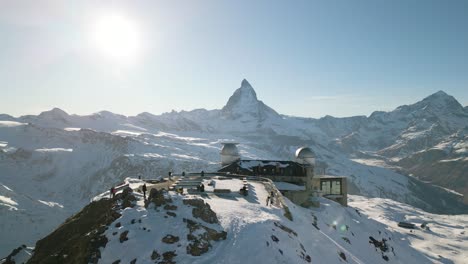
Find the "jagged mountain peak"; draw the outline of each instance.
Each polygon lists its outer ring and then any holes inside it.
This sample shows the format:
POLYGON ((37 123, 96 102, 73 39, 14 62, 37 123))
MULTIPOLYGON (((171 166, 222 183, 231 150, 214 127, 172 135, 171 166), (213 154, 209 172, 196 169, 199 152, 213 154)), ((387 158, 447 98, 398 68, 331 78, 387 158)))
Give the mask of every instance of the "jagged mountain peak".
POLYGON ((251 85, 248 81, 248 80, 244 78, 241 83, 241 88, 249 88, 253 89, 251 85))
POLYGON ((245 116, 249 116, 263 120, 268 116, 271 115, 279 116, 279 114, 259 100, 258 99, 255 91, 249 82, 245 78, 241 83, 241 87, 237 89, 229 99, 226 105, 222 108, 222 112, 225 117, 236 119, 245 116))
POLYGON ((241 87, 235 91, 234 95, 237 93, 239 93, 244 101, 250 101, 250 102, 254 101, 258 101, 256 93, 254 89, 250 83, 245 79, 243 79, 243 81, 241 83, 241 87))
POLYGON ((411 112, 418 111, 424 112, 443 113, 451 113, 451 114, 460 112, 464 112, 463 106, 452 96, 441 90, 437 92, 430 95, 426 97, 422 100, 413 104, 409 105, 403 105, 397 108, 396 107, 396 111, 407 111, 411 112))
POLYGON ((423 101, 429 101, 434 102, 439 101, 446 102, 454 102, 454 101, 458 103, 458 101, 452 96, 441 90, 439 90, 439 91, 430 95, 423 99, 423 101))

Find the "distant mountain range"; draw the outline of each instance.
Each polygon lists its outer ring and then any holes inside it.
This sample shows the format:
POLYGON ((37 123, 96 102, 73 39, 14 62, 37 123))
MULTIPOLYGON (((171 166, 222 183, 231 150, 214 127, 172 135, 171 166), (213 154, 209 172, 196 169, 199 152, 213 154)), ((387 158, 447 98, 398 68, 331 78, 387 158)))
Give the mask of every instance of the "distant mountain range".
POLYGON ((32 242, 46 234, 67 217, 87 204, 91 198, 121 181, 127 176, 150 178, 167 175, 168 171, 213 171, 219 168, 220 142, 227 140, 240 142, 241 155, 248 158, 292 160, 295 149, 305 145, 311 147, 317 155, 318 165, 317 171, 324 171, 328 174, 349 176, 351 193, 372 197, 388 198, 437 213, 467 213, 468 207, 462 202, 463 197, 455 192, 434 186, 430 183, 454 190, 468 196, 468 144, 467 140, 468 108, 460 105, 452 96, 440 91, 414 104, 401 106, 390 112, 375 112, 368 117, 362 116, 339 118, 328 116, 318 119, 286 116, 278 113, 258 99, 255 91, 246 79, 220 110, 197 109, 190 111, 173 112, 157 115, 142 113, 136 116, 124 116, 105 111, 86 116, 70 115, 58 108, 35 115, 16 117, 0 113, 0 212, 1 216, 0 237, 13 237, 12 241, 0 241, 0 257, 20 244, 32 242))

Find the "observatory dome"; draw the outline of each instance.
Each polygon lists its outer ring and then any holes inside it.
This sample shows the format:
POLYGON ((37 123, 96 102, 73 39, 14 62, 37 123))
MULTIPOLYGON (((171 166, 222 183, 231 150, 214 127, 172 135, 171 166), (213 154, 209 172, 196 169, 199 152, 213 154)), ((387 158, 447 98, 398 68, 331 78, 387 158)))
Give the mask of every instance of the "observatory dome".
POLYGON ((308 147, 302 147, 296 150, 295 157, 298 162, 303 164, 307 164, 314 165, 315 163, 315 158, 316 156, 314 152, 308 147))
POLYGON ((237 146, 235 146, 239 143, 222 143, 223 145, 223 147, 221 151, 221 155, 229 155, 238 156, 239 154, 239 152, 237 146))
POLYGON ((240 155, 237 146, 235 146, 239 143, 223 143, 222 142, 223 146, 220 153, 221 155, 221 165, 223 166, 228 165, 236 161, 240 160, 240 155))

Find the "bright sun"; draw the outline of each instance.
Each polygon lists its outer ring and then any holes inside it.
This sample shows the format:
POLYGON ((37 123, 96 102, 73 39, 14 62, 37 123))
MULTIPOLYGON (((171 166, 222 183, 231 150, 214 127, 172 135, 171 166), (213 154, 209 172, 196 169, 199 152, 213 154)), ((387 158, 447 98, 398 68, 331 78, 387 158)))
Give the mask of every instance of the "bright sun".
POLYGON ((109 58, 121 61, 133 60, 139 54, 141 47, 141 37, 136 24, 125 16, 114 14, 105 16, 98 19, 94 27, 94 40, 98 49, 104 54, 108 56, 109 58))

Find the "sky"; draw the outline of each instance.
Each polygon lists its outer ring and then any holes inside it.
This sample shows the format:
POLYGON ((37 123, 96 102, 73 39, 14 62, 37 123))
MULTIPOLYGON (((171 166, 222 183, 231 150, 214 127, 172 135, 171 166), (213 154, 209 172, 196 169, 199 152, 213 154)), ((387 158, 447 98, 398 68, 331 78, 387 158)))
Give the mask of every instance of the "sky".
POLYGON ((441 90, 453 96, 464 106, 468 105, 468 1, 401 1, 397 0, 351 1, 338 0, 316 1, 243 0, 233 1, 209 0, 191 1, 64 1, 55 0, 33 1, 0 1, 0 112, 16 116, 39 113, 57 106, 70 114, 90 114, 104 110, 125 115, 135 115, 146 111, 154 114, 199 108, 221 109, 244 78, 248 80, 257 92, 258 98, 281 114, 306 117, 369 115, 376 110, 390 111, 400 105, 413 103, 441 90))

